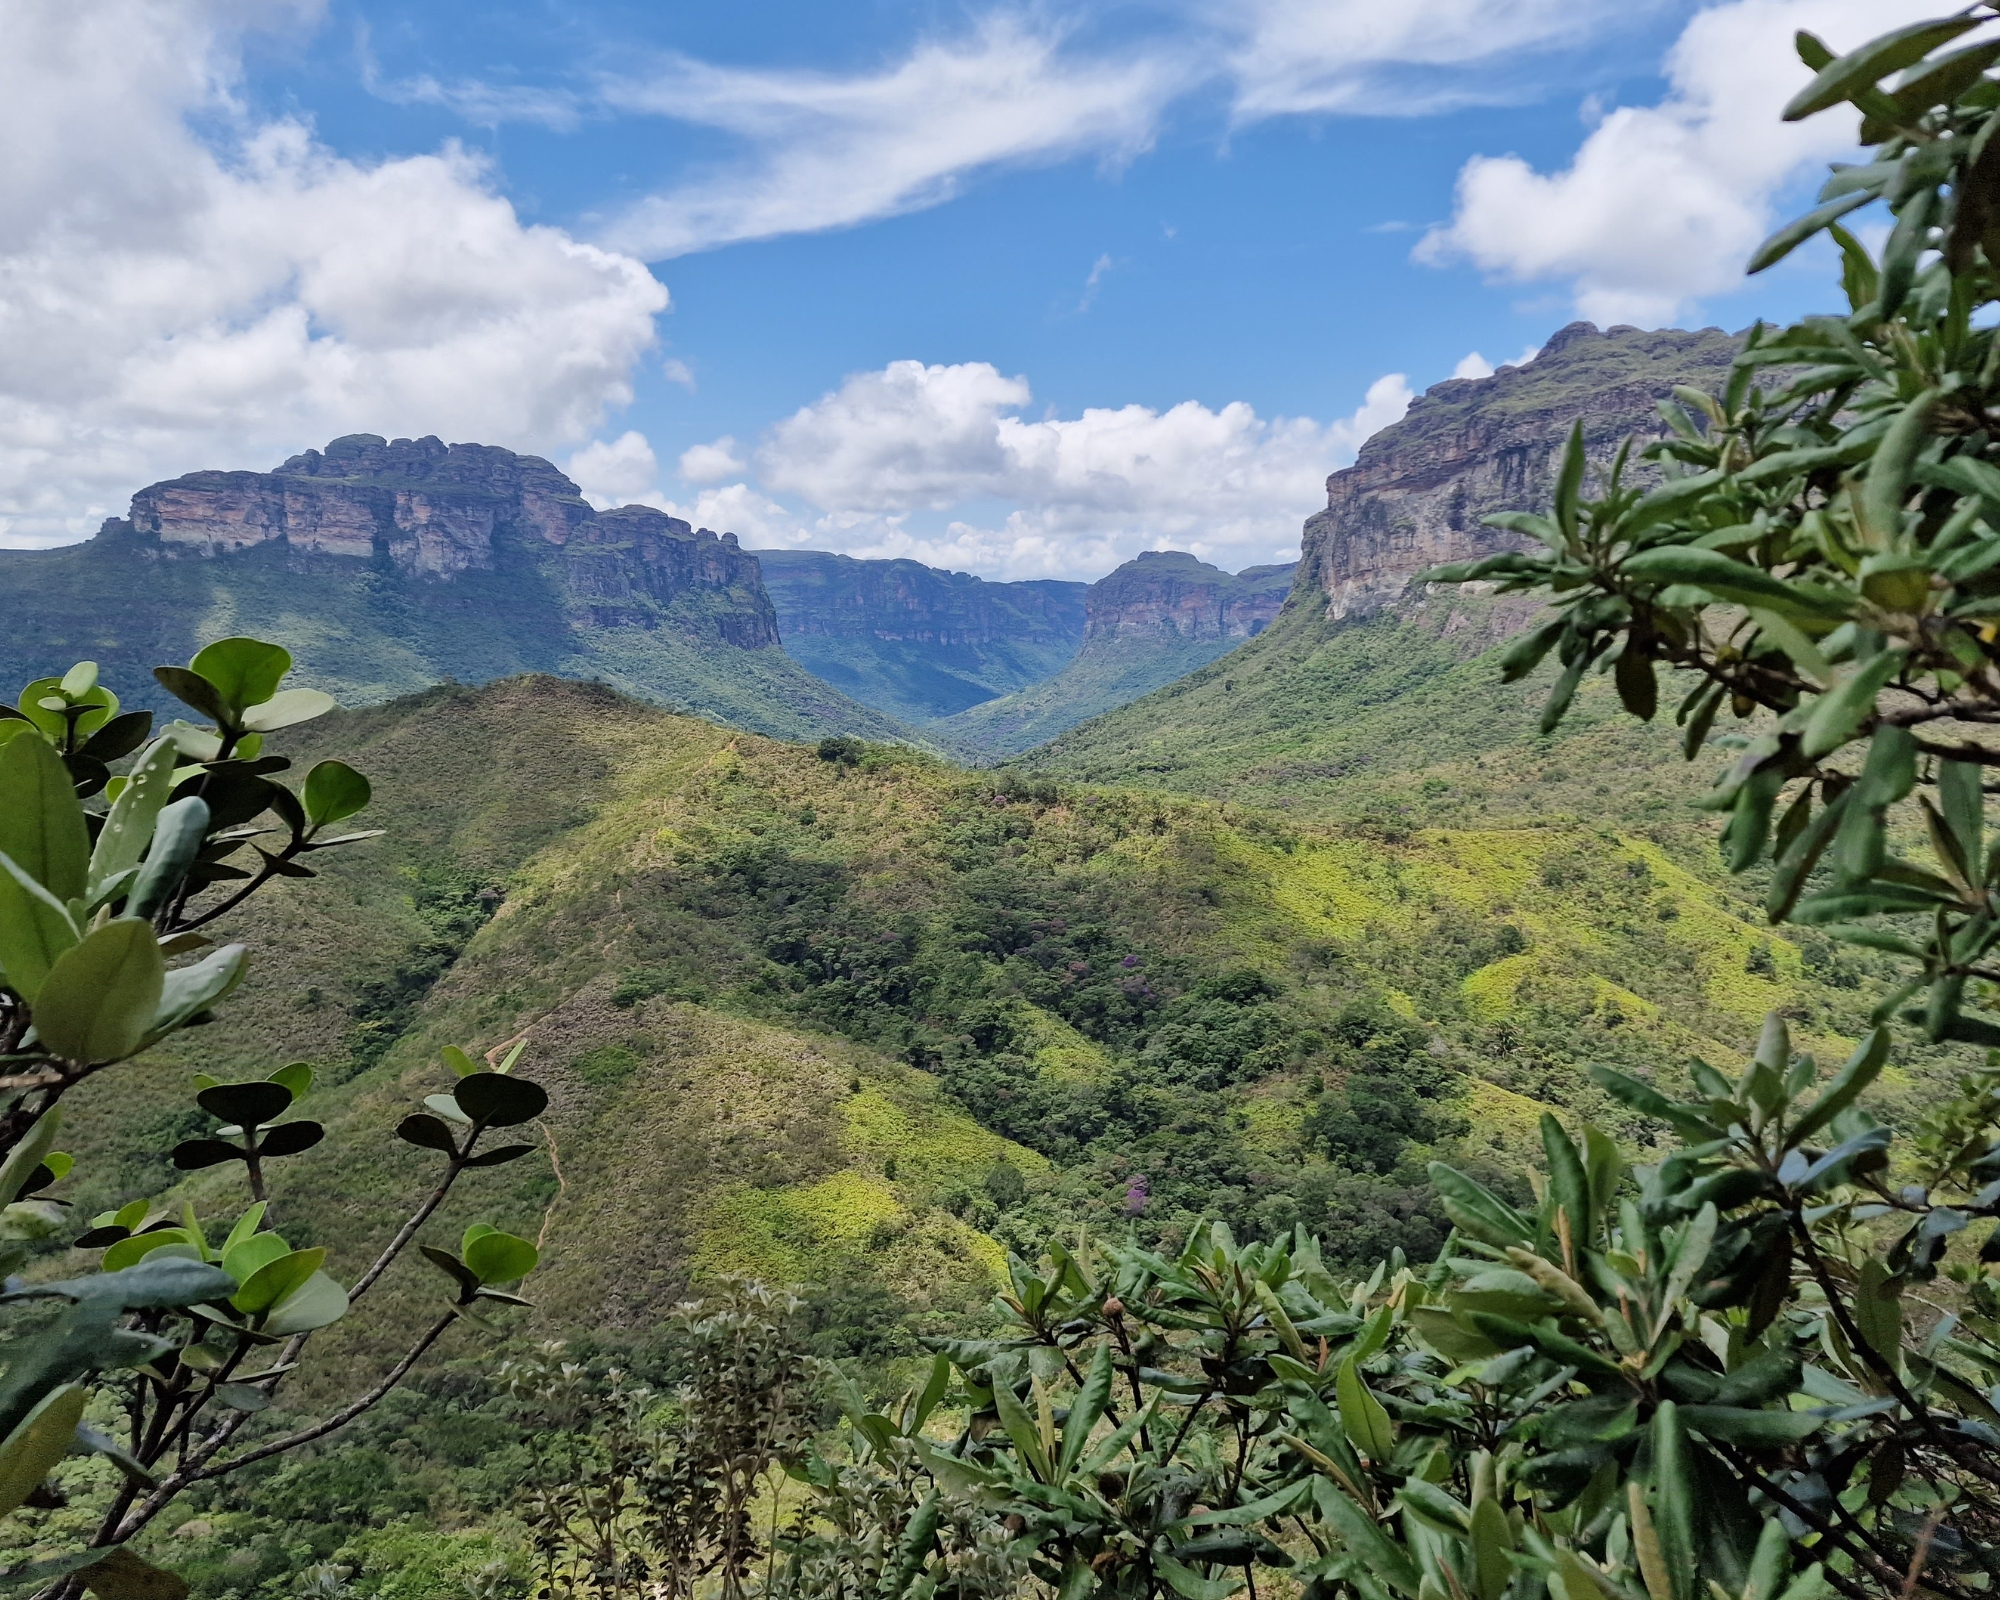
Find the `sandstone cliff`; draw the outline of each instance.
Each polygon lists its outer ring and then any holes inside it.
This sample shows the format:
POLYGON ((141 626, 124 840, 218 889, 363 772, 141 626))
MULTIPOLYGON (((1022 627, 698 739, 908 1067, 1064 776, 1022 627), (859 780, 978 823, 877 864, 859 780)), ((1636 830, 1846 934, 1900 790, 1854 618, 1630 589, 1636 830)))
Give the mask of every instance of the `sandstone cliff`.
POLYGON ((668 610, 678 608, 682 626, 724 644, 753 650, 778 644, 777 623, 754 557, 740 550, 734 534, 717 535, 642 505, 598 513, 551 462, 498 447, 361 434, 292 457, 273 472, 201 471, 137 491, 127 519, 106 524, 107 536, 133 536, 161 558, 212 558, 268 545, 294 554, 369 559, 406 577, 453 580, 503 563, 509 543, 559 556, 561 580, 579 622, 598 627, 657 627, 668 610))
POLYGON ((1666 432, 1655 406, 1677 383, 1712 389, 1724 382, 1738 341, 1719 329, 1646 331, 1622 326, 1605 331, 1582 321, 1559 330, 1527 367, 1504 367, 1489 378, 1440 382, 1414 402, 1406 416, 1365 443, 1355 464, 1328 478, 1328 507, 1305 523, 1298 582, 1302 592, 1319 591, 1331 618, 1366 615, 1398 600, 1415 574, 1433 565, 1518 546, 1518 539, 1482 525, 1483 516, 1500 510, 1544 510, 1552 495, 1556 460, 1573 422, 1581 416, 1590 461, 1601 470, 1633 433, 1646 443, 1666 432))

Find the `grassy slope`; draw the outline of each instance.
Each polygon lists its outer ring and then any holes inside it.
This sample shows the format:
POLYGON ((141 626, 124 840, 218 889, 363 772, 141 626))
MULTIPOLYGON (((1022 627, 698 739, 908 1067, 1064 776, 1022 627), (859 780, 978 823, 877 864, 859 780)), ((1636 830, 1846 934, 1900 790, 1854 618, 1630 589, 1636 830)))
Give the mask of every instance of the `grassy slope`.
POLYGON ((1018 692, 982 703, 932 725, 926 732, 936 742, 972 761, 999 760, 1047 742, 1073 727, 1195 672, 1232 648, 1228 640, 1186 640, 1120 639, 1089 644, 1055 675, 1018 692))
MULTIPOLYGON (((1794 948, 1657 843, 1580 824, 1434 831, 1299 826, 1256 811, 1114 791, 1023 796, 920 756, 880 752, 859 770, 570 683, 532 679, 430 694, 321 725, 303 752, 338 747, 376 777, 388 839, 331 857, 321 881, 281 886, 268 903, 253 980, 222 1023, 78 1099, 76 1119, 88 1206, 164 1184, 167 1172, 109 1157, 180 1114, 188 1066, 236 1074, 304 1056, 334 1085, 316 1098, 339 1136, 289 1166, 279 1190, 284 1211, 350 1270, 386 1231, 430 1159, 386 1137, 402 1108, 443 1086, 434 1049, 453 1040, 487 1049, 527 1031, 532 1070, 552 1088, 565 1185, 559 1195, 539 1158, 472 1178, 460 1206, 533 1230, 552 1201, 546 1323, 561 1324, 576 1306, 617 1323, 644 1321, 702 1270, 876 1273, 916 1299, 981 1277, 995 1247, 940 1209, 941 1196, 1006 1160, 1058 1210, 1099 1203, 941 1101, 936 1081, 889 1054, 898 1027, 955 1036, 962 1011, 988 999, 1012 1014, 1015 1043, 1049 1080, 1102 1079, 1124 1047, 1063 1020, 1063 997, 1024 967, 986 959, 923 1002, 894 999, 896 981, 964 941, 1000 874, 1071 897, 1162 979, 1248 963, 1317 1014, 1371 993, 1458 1040, 1475 1106, 1505 1093, 1587 1104, 1574 1065, 1593 1049, 1660 1070, 1691 1045, 1726 1055, 1746 1045, 1767 1005, 1792 1005, 1808 1032, 1849 1030, 1855 995, 1814 982, 1794 948), (766 909, 790 891, 739 886, 748 860, 838 875, 826 922, 904 931, 911 954, 878 974, 855 956, 838 982, 778 947, 766 909), (439 935, 434 902, 493 888, 506 898, 458 955, 439 935), (1481 942, 1504 921, 1522 946, 1494 960, 1481 942), (868 1008, 829 1000, 873 985, 888 998, 868 1008), (614 986, 637 973, 645 999, 613 1005, 614 986)), ((1258 1142, 1296 1169, 1311 1052, 1223 1095, 1258 1142)), ((385 1287, 384 1304, 414 1312, 430 1301, 421 1270, 408 1265, 385 1287)))
MULTIPOLYGON (((146 557, 133 542, 106 538, 48 552, 0 552, 0 585, 10 594, 9 626, 0 636, 0 684, 10 686, 82 658, 99 660, 106 682, 151 688, 150 668, 161 661, 185 661, 207 640, 246 631, 284 643, 301 663, 299 682, 325 688, 347 703, 377 702, 449 679, 477 683, 533 670, 605 680, 640 698, 675 705, 784 739, 844 732, 880 739, 908 736, 902 725, 818 680, 777 648, 751 651, 697 643, 708 634, 700 597, 686 597, 651 629, 607 629, 581 625, 567 614, 543 553, 500 543, 496 571, 465 573, 449 581, 401 578, 354 559, 299 556, 266 546, 211 559, 160 560, 146 557)), ((134 700, 146 705, 162 698, 153 691, 134 700)))
POLYGON ((1432 596, 1414 611, 1345 624, 1328 622, 1309 596, 1295 601, 1265 634, 1179 681, 1071 731, 1017 760, 1026 769, 1073 781, 1116 783, 1272 807, 1296 817, 1339 819, 1377 812, 1409 821, 1472 824, 1558 814, 1687 827, 1698 821, 1687 805, 1708 782, 1708 766, 1687 767, 1678 754, 1669 710, 1654 727, 1632 723, 1598 681, 1589 682, 1555 740, 1537 736, 1547 673, 1515 686, 1500 684, 1492 648, 1520 620, 1509 604, 1475 596, 1432 596))

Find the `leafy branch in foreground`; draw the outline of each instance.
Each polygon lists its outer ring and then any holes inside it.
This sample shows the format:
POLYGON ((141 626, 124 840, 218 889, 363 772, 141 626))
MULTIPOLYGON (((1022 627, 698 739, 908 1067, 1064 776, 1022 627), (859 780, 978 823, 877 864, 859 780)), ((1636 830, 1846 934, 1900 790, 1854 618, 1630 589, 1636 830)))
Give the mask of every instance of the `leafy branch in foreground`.
POLYGON ((299 1364, 312 1335, 342 1318, 406 1249, 464 1172, 532 1154, 529 1143, 480 1148, 486 1133, 532 1121, 548 1104, 544 1090, 511 1074, 522 1047, 492 1069, 447 1049, 455 1084, 397 1127, 402 1140, 446 1157, 439 1183, 350 1290, 325 1271, 326 1248, 295 1249, 271 1224, 270 1165, 320 1144, 323 1125, 287 1116, 313 1082, 303 1062, 242 1084, 196 1075, 196 1103, 220 1125, 170 1151, 179 1170, 240 1166, 251 1203, 236 1216, 206 1225, 189 1198, 140 1199, 97 1218, 72 1246, 103 1251, 99 1272, 39 1283, 12 1276, 68 1230, 64 1202, 49 1193, 75 1165, 55 1147, 68 1089, 205 1020, 242 980, 245 945, 214 946, 199 930, 241 907, 275 878, 314 878, 303 857, 376 836, 330 832, 369 803, 368 781, 338 759, 316 763, 297 792, 275 780, 291 763, 261 750, 264 736, 332 709, 324 693, 281 687, 292 660, 280 647, 238 637, 206 646, 186 668, 160 667, 156 678, 213 726, 176 721, 150 742, 151 713, 125 713, 89 663, 32 684, 0 718, 0 1258, 9 1331, 0 1383, 0 1516, 49 1494, 42 1480, 72 1450, 105 1455, 123 1476, 88 1547, 0 1575, 0 1582, 70 1595, 85 1585, 105 1600, 186 1592, 124 1546, 185 1489, 325 1436, 379 1402, 456 1320, 485 1324, 480 1307, 524 1303, 512 1288, 538 1264, 535 1245, 479 1223, 455 1252, 420 1246, 452 1286, 443 1313, 384 1376, 326 1419, 281 1436, 255 1439, 253 1423, 299 1364))
POLYGON ((1496 581, 1502 589, 1547 594, 1556 613, 1507 652, 1504 676, 1522 678, 1553 651, 1562 666, 1542 717, 1545 733, 1561 722, 1586 671, 1609 671, 1627 711, 1649 720, 1659 711, 1660 666, 1693 681, 1675 711, 1690 761, 1712 740, 1720 712, 1755 720, 1707 803, 1728 815, 1721 842, 1731 870, 1773 861, 1767 914, 1910 959, 1918 969, 1877 1015, 1903 1014, 1935 1039, 2000 1046, 2000 1019, 1975 1009, 1999 976, 2000 915, 1993 901, 2000 859, 1983 832, 1984 799, 2000 750, 1982 736, 2000 721, 2000 337, 1990 311, 2000 298, 2000 39, 1972 35, 1996 15, 1983 3, 1951 17, 1905 27, 1838 58, 1810 33, 1798 35, 1799 55, 1817 75, 1785 111, 1793 121, 1847 103, 1861 110, 1869 162, 1835 168, 1815 210, 1778 231, 1751 261, 1759 271, 1823 232, 1839 247, 1848 312, 1752 331, 1722 395, 1682 389, 1660 407, 1671 435, 1646 451, 1669 475, 1647 493, 1627 483, 1628 446, 1610 466, 1601 497, 1588 497, 1580 427, 1564 450, 1552 513, 1488 519, 1541 545, 1429 572, 1432 582, 1496 581), (1839 220, 1879 201, 1896 219, 1878 259, 1839 220), (1922 834, 1930 859, 1920 864, 1891 852, 1891 838, 1922 834))
POLYGON ((1053 1249, 1037 1268, 1013 1261, 999 1337, 943 1342, 925 1383, 880 1412, 837 1376, 847 1449, 809 1453, 791 1469, 810 1495, 784 1545, 778 1592, 794 1595, 1042 1594, 1223 1600, 1272 1572, 1310 1600, 1777 1600, 1919 1594, 1970 1600, 2000 1572, 2000 1297, 1978 1264, 1939 1274, 1946 1245, 1971 1222, 2000 1210, 2000 1074, 1982 1074, 1926 1128, 1909 1184, 1887 1184, 1891 1135, 1856 1104, 1888 1058, 1879 1030, 1823 1085, 1775 1015, 1739 1080, 1696 1064, 1703 1100, 1681 1105, 1618 1073, 1598 1074, 1611 1095, 1683 1136, 1658 1164, 1630 1170, 1607 1135, 1542 1118, 1547 1174, 1525 1212, 1448 1166, 1431 1170, 1458 1231, 1428 1270, 1391 1258, 1359 1282, 1335 1280, 1307 1234, 1247 1245, 1206 1226, 1172 1259, 1125 1243, 1053 1249), (1922 1286, 1955 1290, 1960 1309, 1940 1315, 1922 1286))

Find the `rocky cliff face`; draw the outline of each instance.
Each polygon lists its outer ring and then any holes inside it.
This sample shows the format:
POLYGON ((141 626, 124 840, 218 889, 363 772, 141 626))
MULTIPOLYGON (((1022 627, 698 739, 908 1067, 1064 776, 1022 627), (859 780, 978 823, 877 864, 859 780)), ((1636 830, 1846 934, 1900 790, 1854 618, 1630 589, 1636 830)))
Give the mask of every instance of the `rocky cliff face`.
POLYGON ((1256 636, 1275 619, 1293 585, 1293 564, 1249 568, 1234 576, 1183 551, 1156 551, 1143 553, 1088 588, 1085 599, 1084 649, 1115 640, 1241 641, 1256 636))
POLYGON ((1073 651, 1082 639, 1085 583, 1049 580, 997 583, 903 559, 869 560, 816 551, 756 550, 786 641, 814 637, 868 637, 887 642, 980 648, 1000 643, 1061 646, 1073 651))
POLYGON ((1631 434, 1646 443, 1666 432, 1655 406, 1677 383, 1714 389, 1724 382, 1738 341, 1719 329, 1646 331, 1623 326, 1604 331, 1580 321, 1558 331, 1529 366, 1503 368, 1489 378, 1440 382, 1415 401, 1404 418, 1367 441, 1354 465, 1328 478, 1328 508, 1305 523, 1298 586, 1321 591, 1331 618, 1365 615, 1397 601, 1415 574, 1430 566, 1518 546, 1518 538, 1482 525, 1484 515, 1503 510, 1542 510, 1552 498, 1556 462, 1573 422, 1581 416, 1590 462, 1601 471, 1631 434))
POLYGON ((221 556, 268 545, 303 554, 373 560, 409 577, 451 580, 494 569, 510 548, 554 559, 578 621, 600 627, 657 627, 667 608, 677 608, 681 624, 720 642, 752 650, 778 644, 776 618, 754 557, 740 550, 733 534, 718 535, 644 506, 597 513, 552 463, 496 446, 350 435, 291 458, 274 472, 202 471, 138 491, 127 519, 106 523, 105 534, 133 537, 161 558, 221 556))
POLYGON ((1056 674, 1075 653, 1083 636, 1085 584, 1054 581, 995 583, 906 560, 868 560, 810 550, 755 551, 774 604, 784 648, 796 661, 868 705, 909 720, 928 723, 1056 674))

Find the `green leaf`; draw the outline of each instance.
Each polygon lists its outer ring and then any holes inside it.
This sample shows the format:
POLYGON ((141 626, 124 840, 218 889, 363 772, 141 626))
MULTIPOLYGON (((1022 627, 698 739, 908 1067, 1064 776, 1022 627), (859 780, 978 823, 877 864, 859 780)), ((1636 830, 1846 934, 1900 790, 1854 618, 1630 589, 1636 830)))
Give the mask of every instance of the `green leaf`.
POLYGON ((198 653, 189 664, 189 669, 212 685, 228 710, 236 714, 271 700, 292 664, 292 657, 282 647, 245 637, 234 637, 213 642, 198 653))
POLYGON ((199 962, 167 971, 159 1005, 151 1029, 157 1035, 173 1030, 209 1009, 241 983, 247 963, 246 946, 231 944, 216 949, 199 962))
POLYGON ((1900 1368, 1903 1318, 1902 1285, 1877 1256, 1869 1255, 1863 1260, 1854 1292, 1853 1319, 1868 1346, 1893 1369, 1900 1368))
POLYGON ((338 707, 332 696, 317 689, 296 688, 278 692, 243 715, 241 725, 248 731, 267 733, 317 718, 338 707))
MULTIPOLYGON (((231 1298, 231 1303, 239 1312, 253 1316, 269 1310, 306 1283, 320 1268, 326 1257, 325 1248, 316 1248, 288 1252, 260 1266, 245 1279, 240 1289, 231 1298)), ((272 1237, 257 1234, 254 1239, 272 1237)))
POLYGON ((1941 390, 1931 387, 1910 401, 1898 414, 1872 456, 1859 505, 1863 521, 1876 540, 1878 550, 1887 550, 1900 535, 1903 507, 1917 453, 1924 443, 1929 416, 1941 395, 1941 390))
POLYGON ((170 799, 179 755, 172 742, 161 738, 142 754, 110 809, 91 856, 88 869, 88 896, 94 900, 104 886, 125 870, 138 866, 152 837, 157 818, 170 799))
POLYGON ((1013 1443, 1023 1462, 1038 1482, 1050 1482, 1050 1464, 1042 1450, 1038 1429, 1007 1379, 1001 1377, 993 1384, 992 1395, 995 1409, 1003 1429, 1013 1443))
POLYGON ((1470 1542, 1472 1548, 1473 1592, 1478 1600, 1500 1600, 1513 1576, 1514 1566, 1512 1532, 1504 1509, 1498 1499, 1490 1496, 1477 1501, 1471 1513, 1470 1542))
POLYGON ((162 995, 166 971, 151 924, 131 918, 118 918, 98 927, 54 962, 42 984, 34 1008, 35 1031, 46 1048, 63 1059, 92 1065, 114 1062, 134 1053, 149 1035, 162 995))
POLYGON ((177 1575, 154 1566, 128 1549, 119 1548, 90 1567, 83 1568, 80 1575, 87 1590, 99 1600, 187 1600, 191 1586, 177 1575))
POLYGON ((1746 606, 1765 606, 1784 615, 1843 617, 1851 607, 1851 601, 1783 581, 1758 568, 1732 559, 1718 552, 1677 544, 1648 549, 1625 559, 1619 570, 1624 577, 1646 582, 1694 585, 1725 601, 1746 606))
POLYGON ((1579 525, 1578 504, 1585 467, 1585 456, 1581 416, 1574 421, 1565 443, 1559 466, 1553 500, 1553 514, 1566 546, 1574 547, 1578 537, 1579 525))
POLYGON ((1841 217, 1874 199, 1873 194, 1862 192, 1844 196, 1793 220, 1767 238, 1753 254, 1745 270, 1750 276, 1759 273, 1781 260, 1801 244, 1841 217))
POLYGON ((1567 617, 1559 617, 1513 640, 1500 657, 1501 681, 1508 683, 1519 681, 1534 670, 1555 644, 1568 624, 1567 617))
POLYGON ((1108 1343, 1099 1343, 1082 1384, 1073 1400, 1064 1426, 1059 1462, 1059 1475, 1067 1477, 1081 1458, 1093 1429, 1109 1403, 1114 1374, 1111 1347, 1108 1343))
POLYGON ((1722 1442, 1757 1448, 1780 1448, 1800 1442, 1822 1427, 1825 1419, 1817 1412, 1757 1409, 1715 1405, 1687 1405, 1680 1408, 1681 1421, 1688 1430, 1722 1442))
POLYGON ((1154 1555, 1153 1567, 1173 1591, 1185 1600, 1225 1600, 1243 1587, 1241 1578, 1227 1574, 1214 1578, 1204 1578, 1189 1567, 1165 1555, 1154 1555))
POLYGON ((1664 1400, 1655 1413, 1651 1433, 1654 1500, 1652 1510, 1660 1551, 1666 1563, 1674 1600, 1695 1600, 1700 1591, 1695 1541, 1694 1483, 1688 1445, 1676 1403, 1664 1400))
POLYGON ((1686 1293, 1705 1262, 1712 1248, 1719 1221, 1718 1212, 1713 1203, 1706 1203, 1684 1227, 1674 1249, 1662 1298, 1660 1321, 1662 1329, 1671 1316, 1674 1307, 1686 1293))
POLYGON ((1782 120, 1797 121, 1844 102, 1877 84, 1884 77, 1914 64, 1935 49, 1976 26, 1978 19, 1961 17, 1913 24, 1882 35, 1859 49, 1833 60, 1783 108, 1782 120))
POLYGON ((210 810, 205 800, 190 796, 167 805, 158 815, 150 847, 140 867, 140 873, 127 898, 127 915, 138 918, 150 918, 171 901, 201 849, 210 823, 210 810))
POLYGON ((0 1516, 14 1512, 69 1450, 89 1399, 89 1391, 79 1384, 68 1383, 45 1395, 0 1445, 0 1516))
POLYGON ((1452 1222, 1465 1233, 1500 1248, 1528 1243, 1533 1230, 1529 1222, 1517 1211, 1475 1181, 1443 1163, 1433 1162, 1428 1166, 1428 1173, 1452 1222))
POLYGON ((884 1573, 877 1591, 878 1600, 901 1600, 922 1571, 936 1542, 937 1531, 943 1516, 943 1506, 938 1492, 934 1488, 924 1499, 910 1519, 899 1542, 895 1564, 884 1573))
POLYGON ((79 899, 85 894, 90 845, 84 817, 71 776, 56 751, 43 739, 16 738, 0 746, 0 851, 60 901, 79 899))
POLYGON ((4 854, 0 854, 0 976, 32 1006, 48 973, 58 958, 78 942, 79 930, 67 907, 4 854))
POLYGON ((1842 823, 1852 790, 1844 790, 1822 809, 1786 846, 1775 863, 1766 902, 1767 919, 1773 923, 1780 923, 1790 917, 1812 871, 1842 823))
POLYGON ((527 1240, 494 1230, 472 1240, 463 1251, 464 1262, 484 1286, 517 1282, 533 1271, 539 1259, 535 1246, 527 1240))
MULTIPOLYGON (((186 668, 163 666, 154 668, 154 678, 175 697, 220 725, 229 722, 229 709, 225 700, 213 684, 200 675, 186 668)), ((201 759, 212 759, 212 754, 201 759)))
POLYGON ((292 1094, 294 1100, 301 1098, 308 1092, 314 1080, 313 1068, 303 1061, 290 1063, 268 1074, 268 1080, 285 1088, 292 1094))
POLYGON ((315 1273, 278 1303, 264 1322, 262 1331, 275 1337, 287 1338, 327 1326, 345 1316, 350 1300, 345 1290, 322 1270, 315 1273))
POLYGON ((1343 1428, 1358 1453, 1376 1465, 1386 1465, 1394 1453, 1395 1435, 1386 1410, 1367 1388, 1351 1356, 1340 1364, 1336 1378, 1336 1395, 1343 1428))
POLYGON ((1787 1146, 1795 1148, 1830 1123, 1855 1100, 1878 1076, 1888 1060, 1890 1037, 1887 1029, 1877 1027, 1863 1040, 1816 1101, 1787 1131, 1787 1146))
POLYGON ((1855 668, 1816 700, 1801 735, 1801 753, 1814 760, 1839 748, 1853 737, 1863 720, 1873 714, 1879 693, 1898 675, 1908 656, 1902 649, 1884 649, 1855 668))
POLYGON ((459 1080, 451 1095, 464 1115, 486 1126, 502 1127, 519 1125, 539 1116, 547 1105, 547 1094, 540 1086, 527 1080, 488 1072, 480 1072, 459 1080))
POLYGON ((1595 1235, 1595 1215, 1589 1182, 1581 1155, 1552 1113, 1544 1112, 1540 1116, 1539 1130, 1549 1169, 1550 1192, 1557 1206, 1567 1213, 1571 1237, 1580 1255, 1595 1235))
POLYGON ((1313 1479, 1313 1495, 1322 1517, 1352 1554, 1379 1580, 1413 1600, 1418 1596, 1422 1577, 1408 1552, 1388 1536, 1374 1520, 1324 1476, 1313 1479))
POLYGON ((1613 1098, 1632 1109, 1666 1122, 1688 1138, 1701 1143, 1726 1138, 1726 1130, 1717 1127, 1704 1116, 1700 1108, 1681 1105, 1671 1101, 1650 1086, 1607 1067, 1595 1065, 1589 1069, 1590 1076, 1613 1098))
POLYGON ((59 1104, 41 1114, 0 1165, 0 1206, 13 1203, 29 1180, 49 1155, 61 1124, 62 1116, 59 1104))

